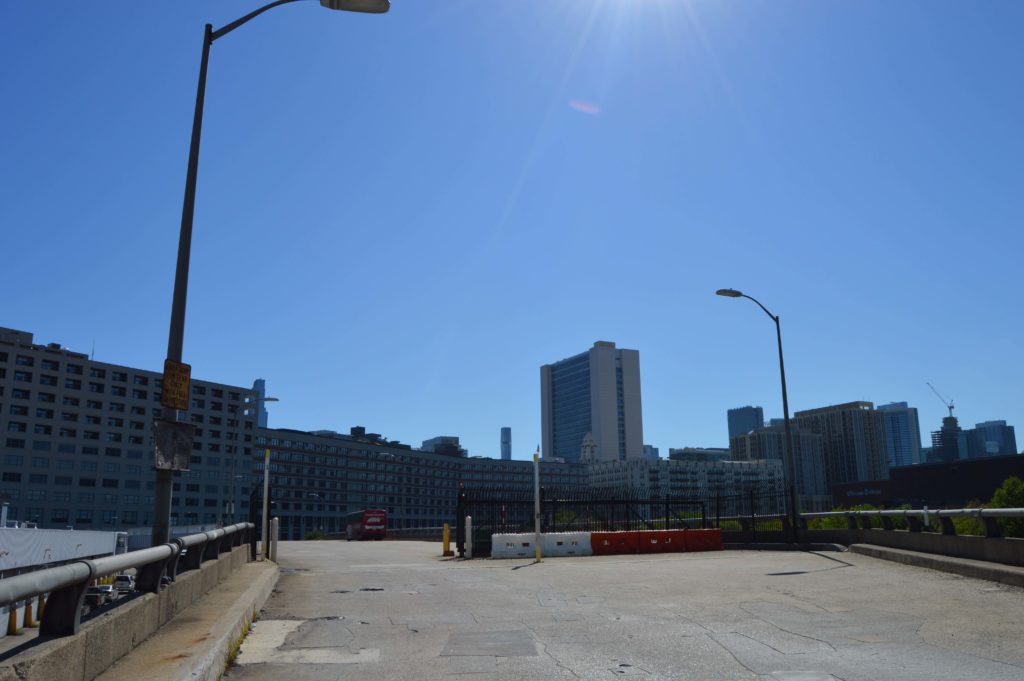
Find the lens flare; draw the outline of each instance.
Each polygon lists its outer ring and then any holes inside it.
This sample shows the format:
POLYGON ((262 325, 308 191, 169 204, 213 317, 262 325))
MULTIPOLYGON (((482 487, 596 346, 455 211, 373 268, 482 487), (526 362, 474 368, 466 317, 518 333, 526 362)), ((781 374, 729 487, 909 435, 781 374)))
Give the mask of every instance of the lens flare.
POLYGON ((574 99, 569 102, 570 107, 580 112, 592 115, 600 114, 601 110, 598 105, 582 100, 574 99))

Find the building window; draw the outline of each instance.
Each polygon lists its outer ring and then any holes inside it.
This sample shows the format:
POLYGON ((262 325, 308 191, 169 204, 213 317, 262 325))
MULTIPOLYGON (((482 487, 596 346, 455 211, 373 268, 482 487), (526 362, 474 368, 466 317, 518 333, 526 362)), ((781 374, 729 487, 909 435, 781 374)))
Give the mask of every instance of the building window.
POLYGON ((93 378, 98 378, 102 379, 106 377, 106 373, 105 370, 94 367, 90 368, 89 376, 93 378))
POLYGON ((79 406, 80 402, 78 398, 67 396, 62 397, 62 404, 66 406, 79 406))
POLYGON ((148 384, 148 380, 145 376, 135 375, 133 377, 133 383, 136 385, 140 385, 144 386, 148 384))
POLYGON ((13 377, 15 381, 24 382, 32 382, 33 378, 33 374, 31 372, 21 371, 14 371, 13 377))
POLYGON ((40 384, 43 385, 57 387, 57 377, 52 375, 40 374, 40 384))
POLYGON ((94 382, 88 382, 88 388, 89 392, 99 394, 105 392, 105 386, 102 384, 94 382))
POLYGON ((59 371, 59 363, 56 361, 48 359, 41 359, 41 368, 45 370, 55 371, 59 371))
POLYGON ((21 405, 11 405, 8 412, 12 415, 27 416, 28 412, 28 407, 21 405))
POLYGON ((83 371, 83 367, 81 365, 71 364, 70 363, 66 365, 65 371, 69 374, 82 375, 83 371))
POLYGON ((65 389, 81 390, 81 381, 77 379, 66 378, 64 383, 65 389))
POLYGON ((125 388, 120 386, 111 386, 111 391, 110 391, 112 395, 124 397, 127 393, 125 388))
POLYGON ((13 472, 7 471, 9 472, 3 472, 2 477, 2 482, 7 482, 20 483, 22 478, 21 473, 13 472))
POLYGON ((96 487, 96 478, 79 478, 79 487, 96 487))
POLYGON ((38 401, 48 403, 56 403, 56 396, 53 394, 41 392, 38 395, 38 401))
POLYGON ((27 424, 26 423, 10 421, 8 424, 7 431, 10 432, 26 432, 27 428, 27 424))
POLYGON ((14 388, 12 391, 12 398, 19 399, 30 400, 30 391, 24 389, 14 388))
POLYGON ((114 371, 111 376, 113 381, 123 382, 127 382, 127 374, 123 372, 114 371))
POLYGON ((4 459, 6 465, 19 466, 23 465, 24 460, 23 456, 19 455, 6 455, 4 459))
POLYGON ((16 355, 16 365, 21 366, 31 367, 34 365, 34 361, 32 357, 21 355, 16 355))

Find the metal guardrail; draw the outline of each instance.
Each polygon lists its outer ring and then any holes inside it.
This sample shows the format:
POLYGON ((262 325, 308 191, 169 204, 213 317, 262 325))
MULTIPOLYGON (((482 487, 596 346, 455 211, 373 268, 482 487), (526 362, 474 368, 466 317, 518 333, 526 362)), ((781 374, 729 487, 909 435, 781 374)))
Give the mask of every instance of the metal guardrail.
POLYGON ((931 510, 925 508, 917 509, 840 511, 809 513, 800 514, 801 529, 807 529, 807 520, 819 518, 847 518, 847 529, 872 529, 872 518, 880 518, 884 530, 894 530, 893 518, 906 519, 909 531, 920 532, 926 527, 931 527, 933 518, 937 520, 943 535, 956 535, 956 529, 952 519, 959 517, 975 518, 983 524, 986 537, 997 538, 1003 536, 996 519, 1007 518, 1024 518, 1024 508, 987 508, 941 509, 931 510))
POLYGON ((40 623, 40 636, 66 636, 78 633, 81 622, 81 612, 88 585, 95 579, 133 568, 137 570, 136 589, 142 592, 158 593, 166 579, 173 582, 179 571, 179 563, 183 570, 198 569, 204 560, 216 559, 219 555, 247 541, 252 545, 254 538, 253 523, 240 523, 223 528, 177 538, 166 544, 121 554, 89 560, 79 560, 60 566, 22 574, 0 580, 0 606, 8 606, 49 593, 40 623))

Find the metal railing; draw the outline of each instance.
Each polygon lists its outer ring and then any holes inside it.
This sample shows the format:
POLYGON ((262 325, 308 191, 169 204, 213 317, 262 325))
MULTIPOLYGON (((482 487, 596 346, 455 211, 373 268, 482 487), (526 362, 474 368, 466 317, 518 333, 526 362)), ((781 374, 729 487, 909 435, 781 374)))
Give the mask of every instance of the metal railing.
POLYGON ((204 560, 216 559, 221 554, 248 541, 254 549, 253 523, 240 523, 223 528, 177 538, 165 544, 122 554, 93 559, 78 560, 61 566, 25 573, 0 580, 0 606, 16 607, 17 603, 48 594, 40 623, 40 636, 66 636, 78 633, 81 621, 82 608, 87 588, 93 580, 133 568, 137 570, 136 591, 158 593, 166 581, 173 581, 179 572, 199 568, 204 560))
POLYGON ((933 519, 937 520, 942 535, 956 535, 957 531, 953 519, 960 517, 977 519, 983 526, 986 537, 995 538, 1002 537, 1002 532, 997 520, 1002 519, 1024 518, 1024 508, 984 508, 940 509, 930 510, 926 507, 922 509, 870 510, 805 513, 800 515, 801 529, 808 529, 808 520, 831 518, 846 518, 848 530, 870 529, 874 527, 873 519, 879 519, 883 530, 896 530, 894 520, 904 520, 910 532, 921 532, 931 527, 933 519))

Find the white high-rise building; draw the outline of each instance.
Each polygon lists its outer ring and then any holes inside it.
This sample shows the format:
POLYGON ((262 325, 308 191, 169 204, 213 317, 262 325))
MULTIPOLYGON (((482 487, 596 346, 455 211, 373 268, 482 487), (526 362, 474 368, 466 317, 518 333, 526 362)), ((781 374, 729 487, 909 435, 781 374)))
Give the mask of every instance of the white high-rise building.
POLYGON ((501 460, 511 460, 511 427, 502 427, 500 431, 500 452, 501 460))
POLYGON ((637 350, 617 349, 613 342, 599 341, 588 351, 541 368, 542 432, 542 454, 544 458, 559 458, 569 462, 579 462, 584 438, 590 433, 596 445, 595 461, 614 461, 644 458, 641 405, 639 354, 637 350))

